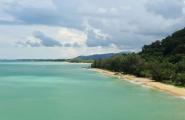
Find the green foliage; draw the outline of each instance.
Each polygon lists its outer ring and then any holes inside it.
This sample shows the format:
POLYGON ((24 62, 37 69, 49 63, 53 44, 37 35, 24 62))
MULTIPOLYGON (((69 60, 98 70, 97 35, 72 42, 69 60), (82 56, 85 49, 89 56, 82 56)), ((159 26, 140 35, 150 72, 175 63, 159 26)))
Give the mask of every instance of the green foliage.
POLYGON ((152 76, 152 78, 158 81, 161 81, 160 76, 160 67, 159 63, 155 61, 156 62, 150 61, 148 67, 149 71, 150 69, 150 73, 152 76))
POLYGON ((94 60, 90 59, 91 60, 84 60, 77 58, 74 59, 66 60, 66 62, 75 63, 93 63, 94 60))
POLYGON ((178 75, 175 82, 176 82, 176 85, 185 86, 185 73, 178 75))
POLYGON ((142 51, 137 54, 133 53, 128 55, 124 54, 118 54, 109 58, 105 59, 98 59, 93 61, 92 67, 97 68, 101 68, 117 72, 122 72, 126 74, 132 74, 137 76, 150 77, 156 81, 165 82, 171 83, 183 86, 185 85, 185 27, 184 29, 174 32, 173 34, 160 41, 158 40, 154 42, 149 45, 145 45, 142 47, 142 51))
POLYGON ((177 73, 185 73, 185 59, 183 59, 183 60, 177 63, 176 64, 177 69, 177 73))
POLYGON ((151 61, 154 57, 154 59, 160 61, 166 58, 169 58, 169 61, 173 63, 176 63, 182 60, 183 56, 185 56, 185 27, 184 29, 177 31, 172 34, 172 36, 169 36, 164 39, 160 41, 158 40, 149 45, 145 45, 142 47, 142 51, 138 54, 143 58, 147 60, 147 61, 151 61))
POLYGON ((98 59, 94 60, 94 61, 91 67, 97 68, 101 68, 114 71, 117 72, 121 72, 121 71, 125 73, 134 74, 139 75, 137 76, 141 76, 140 72, 143 68, 143 66, 145 62, 145 60, 143 59, 138 55, 134 53, 128 55, 124 55, 118 54, 109 58, 102 60, 103 59, 98 59), (101 62, 101 66, 100 64, 101 62))
POLYGON ((149 64, 150 66, 149 62, 145 62, 143 66, 143 68, 140 73, 141 73, 141 76, 148 77, 152 77, 151 70, 149 68, 149 64))

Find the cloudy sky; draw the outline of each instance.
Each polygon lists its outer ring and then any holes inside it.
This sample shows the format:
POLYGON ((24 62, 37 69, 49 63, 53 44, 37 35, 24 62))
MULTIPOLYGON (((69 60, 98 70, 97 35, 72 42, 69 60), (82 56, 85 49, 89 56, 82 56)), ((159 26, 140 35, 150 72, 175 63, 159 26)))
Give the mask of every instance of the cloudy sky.
POLYGON ((43 59, 48 58, 53 59, 72 58, 81 55, 86 55, 106 53, 114 53, 124 51, 130 51, 139 52, 142 46, 163 38, 178 30, 185 28, 185 0, 0 0, 0 59, 28 59, 26 58, 43 59))

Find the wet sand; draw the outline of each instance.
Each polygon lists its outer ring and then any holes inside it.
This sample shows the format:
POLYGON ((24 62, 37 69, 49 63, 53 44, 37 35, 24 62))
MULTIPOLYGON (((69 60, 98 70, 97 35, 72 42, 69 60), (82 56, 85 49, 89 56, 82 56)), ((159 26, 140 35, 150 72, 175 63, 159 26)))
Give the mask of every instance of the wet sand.
POLYGON ((155 82, 155 81, 148 78, 138 77, 132 75, 128 75, 120 74, 115 75, 115 72, 113 72, 105 70, 94 68, 90 68, 93 70, 97 71, 110 75, 118 76, 119 77, 127 80, 130 81, 137 83, 140 83, 142 85, 149 86, 155 89, 164 91, 165 92, 172 94, 176 96, 185 97, 185 89, 183 88, 178 88, 170 85, 166 85, 159 82, 155 82))

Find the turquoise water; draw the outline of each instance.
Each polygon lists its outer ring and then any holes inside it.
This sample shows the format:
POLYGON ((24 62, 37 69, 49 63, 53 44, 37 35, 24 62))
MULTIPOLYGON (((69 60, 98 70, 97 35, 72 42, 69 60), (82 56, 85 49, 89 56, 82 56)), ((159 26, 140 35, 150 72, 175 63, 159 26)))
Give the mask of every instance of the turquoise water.
POLYGON ((0 120, 185 120, 185 100, 166 93, 149 88, 143 87, 118 78, 104 75, 95 71, 81 69, 84 66, 88 66, 91 64, 72 64, 57 62, 0 62, 0 120))

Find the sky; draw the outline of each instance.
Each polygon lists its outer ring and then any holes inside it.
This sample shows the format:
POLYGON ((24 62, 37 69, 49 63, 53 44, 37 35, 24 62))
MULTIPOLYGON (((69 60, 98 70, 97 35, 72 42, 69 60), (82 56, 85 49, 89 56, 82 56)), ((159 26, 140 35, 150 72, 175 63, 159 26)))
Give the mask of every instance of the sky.
POLYGON ((142 46, 164 38, 172 34, 172 33, 185 27, 185 0, 0 0, 0 59, 64 59, 73 58, 82 55, 87 55, 109 53, 116 53, 126 51, 137 52, 141 51, 142 46))

